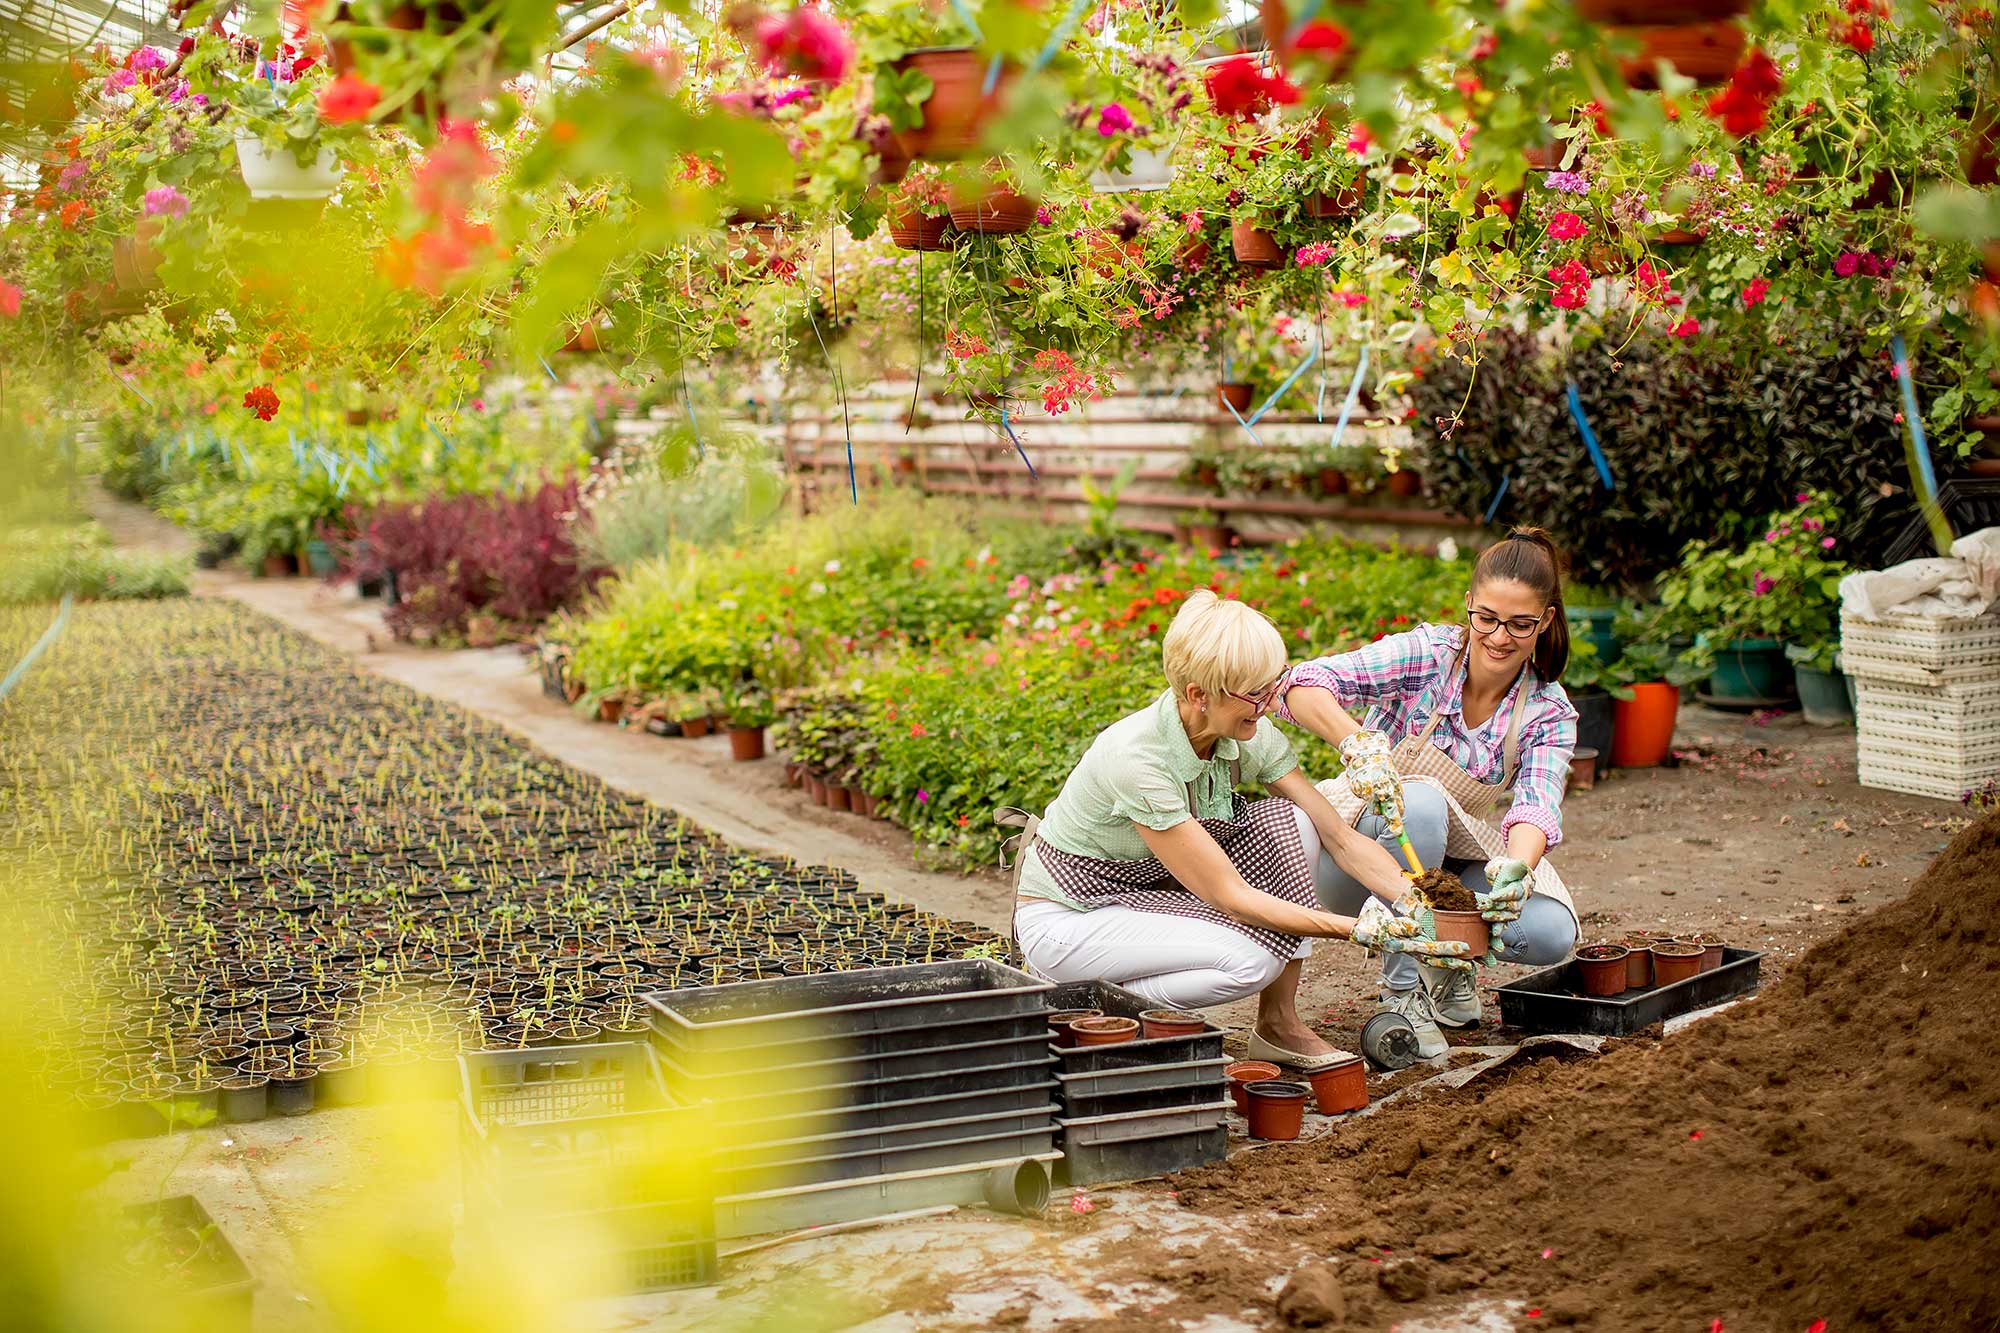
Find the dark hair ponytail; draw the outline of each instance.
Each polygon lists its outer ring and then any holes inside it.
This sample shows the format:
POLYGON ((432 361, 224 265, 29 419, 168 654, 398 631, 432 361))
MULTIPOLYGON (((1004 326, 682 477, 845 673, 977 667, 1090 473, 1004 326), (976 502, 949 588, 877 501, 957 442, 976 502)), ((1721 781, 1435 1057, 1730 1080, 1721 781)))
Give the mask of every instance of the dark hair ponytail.
POLYGON ((1504 580, 1521 583, 1546 601, 1555 610, 1553 621, 1537 640, 1533 661, 1537 673, 1544 681, 1558 682, 1569 660, 1570 632, 1563 599, 1564 559, 1545 530, 1524 526, 1514 528, 1507 537, 1483 549, 1475 563, 1471 587, 1475 591, 1487 581, 1504 580))

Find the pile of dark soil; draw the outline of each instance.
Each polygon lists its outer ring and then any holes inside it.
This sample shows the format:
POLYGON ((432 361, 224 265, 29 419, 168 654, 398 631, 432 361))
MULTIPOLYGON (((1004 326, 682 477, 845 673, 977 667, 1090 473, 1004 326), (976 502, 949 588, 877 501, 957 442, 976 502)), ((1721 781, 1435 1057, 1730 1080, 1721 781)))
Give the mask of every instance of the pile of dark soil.
POLYGON ((1439 868, 1429 868, 1412 880, 1413 887, 1431 909, 1443 911, 1475 911, 1479 908, 1475 896, 1457 875, 1439 868))
POLYGON ((1907 894, 1814 948, 1770 992, 1663 1041, 1631 1039, 1595 1059, 1537 1061, 1500 1082, 1426 1096, 1317 1140, 1185 1174, 1174 1181, 1184 1205, 1206 1213, 1250 1212, 1268 1217, 1268 1263, 1233 1258, 1144 1265, 1145 1275, 1182 1293, 1171 1315, 1261 1308, 1280 1322, 1382 1328, 1429 1304, 1438 1318, 1477 1294, 1523 1299, 1522 1329, 1566 1325, 1622 1330, 1806 1330, 1824 1319, 1826 1331, 2000 1329, 2000 1266, 1985 1260, 2000 1229, 2000 1028, 1993 1019, 2000 955, 2000 815, 1962 832, 1907 894), (1266 1283, 1293 1273, 1290 1297, 1274 1303, 1266 1283))

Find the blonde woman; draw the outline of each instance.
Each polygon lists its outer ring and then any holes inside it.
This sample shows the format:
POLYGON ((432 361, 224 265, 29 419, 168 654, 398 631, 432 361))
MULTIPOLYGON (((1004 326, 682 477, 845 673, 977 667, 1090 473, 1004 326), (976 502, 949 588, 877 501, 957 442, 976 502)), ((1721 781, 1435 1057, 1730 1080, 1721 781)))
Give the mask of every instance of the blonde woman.
POLYGON ((1391 854, 1349 826, 1299 770, 1290 743, 1265 715, 1282 693, 1286 682, 1284 640, 1266 616, 1200 589, 1187 597, 1164 637, 1163 664, 1169 687, 1154 703, 1101 731, 1041 820, 1003 811, 1002 821, 1025 826, 1016 873, 1016 937, 1030 970, 1052 981, 1104 980, 1126 986, 1163 1008, 1200 1009, 1257 994, 1260 1008, 1249 1038, 1249 1055, 1311 1070, 1343 1057, 1308 1028, 1295 1007, 1301 964, 1315 938, 1338 938, 1443 966, 1469 967, 1462 944, 1436 942, 1426 914, 1404 915, 1395 910, 1408 886, 1391 854), (1313 872, 1322 851, 1371 895, 1353 917, 1318 907, 1313 872), (1260 783, 1276 795, 1252 804, 1235 789, 1243 782, 1260 783))

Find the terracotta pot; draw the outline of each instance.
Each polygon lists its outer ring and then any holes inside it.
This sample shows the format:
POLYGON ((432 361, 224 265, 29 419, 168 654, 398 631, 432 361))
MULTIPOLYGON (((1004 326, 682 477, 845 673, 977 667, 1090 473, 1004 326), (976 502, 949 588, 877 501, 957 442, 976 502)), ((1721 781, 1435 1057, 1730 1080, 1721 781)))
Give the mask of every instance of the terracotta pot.
POLYGON ((926 214, 913 208, 890 214, 888 228, 892 242, 901 249, 917 251, 942 251, 952 249, 948 236, 953 224, 948 213, 926 214))
POLYGON ((618 723, 623 716, 625 703, 623 699, 614 696, 600 699, 598 706, 598 720, 607 723, 618 723))
POLYGON ((1227 407, 1233 407, 1237 413, 1246 413, 1251 410, 1255 389, 1253 384, 1238 382, 1226 382, 1217 386, 1218 402, 1227 407))
POLYGON ((1189 524, 1187 530, 1190 544, 1201 548, 1213 550, 1228 550, 1234 542, 1234 532, 1226 524, 1189 524))
POLYGON ((1490 945, 1490 924, 1484 921, 1478 911, 1433 911, 1437 940, 1442 941, 1464 941, 1469 947, 1468 958, 1476 959, 1488 952, 1490 945))
POLYGON ((1232 224, 1231 233, 1232 247, 1236 260, 1244 266, 1261 269, 1280 269, 1286 263, 1286 254, 1269 232, 1248 221, 1240 221, 1232 224))
POLYGON ((1366 1082, 1366 1070, 1361 1058, 1357 1055, 1351 1059, 1305 1076, 1313 1092, 1317 1109, 1321 1114, 1336 1115, 1361 1109, 1368 1105, 1369 1099, 1366 1082))
POLYGON ((1198 1035, 1207 1028, 1206 1020, 1199 1014, 1163 1009, 1143 1011, 1139 1017, 1142 1034, 1146 1039, 1198 1035))
POLYGON ((691 739, 699 739, 708 735, 710 728, 710 719, 706 716, 682 718, 682 733, 684 737, 691 739))
POLYGON ((1074 1020, 1069 1027, 1077 1045, 1086 1046, 1118 1044, 1135 1040, 1140 1032, 1139 1022, 1133 1018, 1107 1015, 1074 1020))
POLYGON ((1176 259, 1179 267, 1188 270, 1198 269, 1206 264, 1211 254, 1211 246, 1206 239, 1185 242, 1177 252, 1176 259))
POLYGON ((1698 944, 1702 947, 1700 971, 1705 972, 1716 970, 1722 965, 1724 946, 1723 942, 1712 939, 1704 935, 1696 935, 1690 942, 1698 944))
POLYGON ((1678 942, 1656 943, 1652 948, 1654 978, 1657 985, 1664 986, 1691 978, 1700 972, 1703 948, 1696 943, 1678 942))
POLYGON ((136 223, 132 235, 114 238, 112 252, 114 280, 118 289, 130 292, 143 291, 156 285, 161 258, 152 242, 159 229, 159 222, 148 219, 136 223))
POLYGON ((1650 767, 1662 764, 1670 752, 1679 699, 1679 687, 1663 682, 1633 684, 1631 699, 1614 699, 1611 762, 1614 767, 1650 767))
POLYGON ((815 805, 825 806, 827 798, 827 785, 820 777, 808 774, 805 779, 805 784, 809 797, 815 805))
POLYGON ((1656 62, 1665 61, 1679 73, 1701 85, 1716 85, 1726 82, 1742 60, 1748 41, 1742 27, 1730 19, 1725 21, 1624 28, 1618 30, 1639 42, 1639 55, 1620 61, 1621 73, 1629 86, 1639 89, 1657 89, 1656 62))
POLYGON ((899 178, 913 159, 956 160, 970 155, 980 148, 983 128, 1003 104, 1019 71, 1014 65, 1004 64, 991 90, 985 87, 989 58, 969 46, 915 50, 895 60, 890 68, 897 74, 921 73, 930 79, 934 90, 921 106, 923 124, 911 130, 891 132, 888 148, 883 152, 884 174, 899 178))
POLYGON ((1691 246, 1700 244, 1705 237, 1700 233, 1676 227, 1661 232, 1656 238, 1656 243, 1669 246, 1691 246))
POLYGON ((1252 1137, 1269 1140, 1287 1141, 1297 1139, 1301 1129, 1306 1102, 1310 1090, 1307 1084, 1280 1080, 1265 1080, 1246 1085, 1248 1130, 1252 1137))
POLYGON ((954 199, 950 211, 950 221, 960 230, 989 235, 1008 235, 1025 231, 1036 219, 1037 201, 1000 186, 991 186, 983 193, 962 201, 954 199))
POLYGON ((1086 1008, 1050 1012, 1046 1018, 1054 1044, 1065 1047, 1074 1047, 1078 1042, 1070 1026, 1073 1022, 1083 1019, 1101 1017, 1103 1013, 1102 1009, 1086 1008))
POLYGON ((1387 487, 1392 494, 1404 498, 1413 498, 1421 495, 1423 487, 1422 478, 1417 472, 1405 468, 1387 474, 1387 487))
POLYGON ((1337 193, 1317 192, 1304 198, 1303 212, 1309 217, 1322 220, 1351 217, 1360 210, 1365 196, 1365 185, 1358 180, 1337 193))
POLYGON ((1586 946, 1575 953, 1581 992, 1584 996, 1607 997, 1622 994, 1628 987, 1628 947, 1620 944, 1600 943, 1586 946))
POLYGON ((741 762, 754 761, 763 758, 765 751, 765 730, 763 726, 732 726, 728 733, 732 759, 741 762))
POLYGON ((1522 156, 1529 170, 1547 172, 1557 169, 1567 152, 1570 145, 1562 140, 1545 144, 1531 145, 1522 149, 1522 156))
POLYGON ((1092 229, 1081 236, 1084 257, 1092 269, 1101 276, 1108 277, 1140 265, 1144 258, 1143 248, 1135 241, 1121 241, 1114 233, 1104 229, 1092 229))
POLYGON ((281 553, 271 553, 264 556, 261 565, 263 576, 269 578, 277 578, 290 577, 296 573, 296 564, 293 556, 281 553))
POLYGON ((1598 752, 1594 747, 1580 747, 1573 750, 1570 766, 1569 786, 1574 790, 1589 790, 1595 786, 1598 752))
POLYGON ((1749 11, 1749 0, 1576 0, 1572 7, 1578 16, 1590 22, 1605 25, 1662 25, 1712 22, 1743 15, 1749 11))
POLYGON ((845 786, 830 782, 826 785, 826 807, 838 811, 848 811, 852 810, 850 792, 845 786))
POLYGON ((1345 473, 1333 468, 1322 468, 1317 475, 1317 485, 1322 496, 1329 497, 1345 494, 1349 489, 1349 481, 1345 473))
POLYGON ((1653 982, 1651 941, 1643 937, 1628 937, 1624 942, 1628 950, 1626 960, 1626 986, 1628 990, 1650 986, 1653 982))
POLYGON ((560 350, 566 353, 595 353, 602 350, 600 331, 595 323, 587 322, 578 326, 565 342, 560 350))
POLYGON ((1225 1069, 1230 1095, 1239 1113, 1247 1114, 1248 1106, 1246 1088, 1249 1083, 1279 1079, 1282 1072, 1279 1066, 1265 1061, 1247 1060, 1229 1064, 1225 1069))

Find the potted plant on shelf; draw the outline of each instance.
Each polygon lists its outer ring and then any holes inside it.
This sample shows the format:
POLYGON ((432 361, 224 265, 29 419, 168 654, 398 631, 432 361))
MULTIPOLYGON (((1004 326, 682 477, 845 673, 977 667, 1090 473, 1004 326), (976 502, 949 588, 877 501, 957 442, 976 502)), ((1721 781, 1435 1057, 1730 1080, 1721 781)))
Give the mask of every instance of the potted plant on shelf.
POLYGON ((1229 527, 1215 511, 1204 506, 1197 508, 1188 514, 1186 521, 1189 541, 1196 547, 1213 551, 1226 551, 1233 545, 1234 535, 1229 527))
POLYGON ((765 753, 766 728, 777 719, 777 710, 770 694, 756 682, 740 682, 723 693, 723 708, 728 720, 728 734, 733 760, 747 762, 761 759, 765 753))

